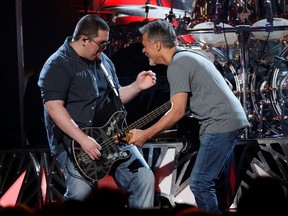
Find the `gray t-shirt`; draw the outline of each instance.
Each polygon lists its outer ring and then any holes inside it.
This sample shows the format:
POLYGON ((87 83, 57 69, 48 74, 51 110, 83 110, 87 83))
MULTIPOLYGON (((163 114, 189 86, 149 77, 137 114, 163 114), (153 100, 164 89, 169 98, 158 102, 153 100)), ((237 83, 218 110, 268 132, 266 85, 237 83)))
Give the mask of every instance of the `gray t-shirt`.
POLYGON ((188 107, 195 118, 199 120, 201 125, 200 129, 200 133, 224 133, 240 129, 249 126, 249 123, 247 117, 240 101, 233 93, 225 79, 210 60, 192 51, 180 51, 174 55, 167 69, 167 76, 170 87, 170 96, 180 92, 185 92, 189 93, 190 107, 188 107))

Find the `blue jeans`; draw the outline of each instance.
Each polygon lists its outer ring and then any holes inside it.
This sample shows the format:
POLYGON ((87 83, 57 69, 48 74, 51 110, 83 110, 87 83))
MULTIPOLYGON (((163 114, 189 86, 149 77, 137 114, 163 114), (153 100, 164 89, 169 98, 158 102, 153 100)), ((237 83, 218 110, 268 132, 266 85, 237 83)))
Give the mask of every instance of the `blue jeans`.
POLYGON ((190 176, 190 188, 195 198, 196 203, 198 207, 204 210, 209 212, 219 214, 220 212, 216 192, 216 187, 215 182, 232 151, 237 137, 239 135, 239 131, 232 131, 234 132, 211 134, 205 134, 205 133, 200 136, 200 145, 196 160, 190 176))
MULTIPOLYGON (((154 175, 152 171, 139 151, 136 146, 132 145, 128 145, 121 148, 128 149, 131 151, 131 157, 126 161, 118 165, 115 171, 114 179, 118 186, 123 189, 129 194, 128 201, 129 208, 150 208, 154 206, 155 184, 155 180, 154 175)), ((56 156, 63 174, 64 174, 66 189, 65 193, 63 197, 64 200, 83 200, 87 199, 93 190, 93 184, 82 177, 69 158, 65 151, 56 156)))

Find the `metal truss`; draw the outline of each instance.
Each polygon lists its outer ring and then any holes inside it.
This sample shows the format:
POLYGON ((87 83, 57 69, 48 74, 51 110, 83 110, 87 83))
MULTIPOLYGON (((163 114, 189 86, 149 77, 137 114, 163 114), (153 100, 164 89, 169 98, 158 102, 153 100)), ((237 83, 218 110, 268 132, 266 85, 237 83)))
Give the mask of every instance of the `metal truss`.
MULTIPOLYGON (((13 204, 23 203, 33 207, 40 207, 44 204, 61 200, 65 189, 64 179, 55 158, 51 157, 48 149, 19 149, 17 150, 6 150, 0 151, 0 205, 2 205, 5 199, 7 205, 8 196, 13 204)), ((288 167, 287 163, 288 157, 288 138, 258 138, 260 139, 242 140, 238 141, 227 163, 218 178, 217 191, 219 199, 220 208, 226 209, 235 204, 237 206, 238 200, 249 187, 253 180, 259 176, 270 176, 276 179, 288 188, 288 167)), ((189 188, 189 179, 197 154, 197 145, 188 151, 183 148, 186 142, 178 140, 156 140, 145 144, 140 150, 146 161, 153 171, 155 175, 156 186, 155 191, 160 205, 167 205, 174 206, 179 203, 195 204, 194 196, 189 188)))

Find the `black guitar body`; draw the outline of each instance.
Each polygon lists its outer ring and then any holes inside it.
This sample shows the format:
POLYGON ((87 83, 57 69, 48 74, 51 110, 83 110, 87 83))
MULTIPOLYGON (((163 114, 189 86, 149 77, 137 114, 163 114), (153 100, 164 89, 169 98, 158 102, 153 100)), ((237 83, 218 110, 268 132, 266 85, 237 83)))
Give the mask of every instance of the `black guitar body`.
POLYGON ((87 127, 82 129, 87 135, 95 139, 102 147, 100 160, 92 160, 76 141, 72 140, 72 158, 76 167, 79 171, 82 176, 89 180, 93 181, 97 181, 102 179, 110 172, 113 165, 118 162, 123 162, 131 157, 131 152, 128 150, 123 152, 119 147, 127 144, 127 140, 129 140, 126 135, 128 135, 130 130, 136 128, 140 129, 162 114, 167 111, 171 108, 171 102, 167 100, 167 102, 141 118, 135 122, 125 128, 126 112, 122 111, 115 112, 110 118, 108 122, 102 127, 87 127))
POLYGON ((119 161, 128 160, 130 157, 130 151, 121 151, 118 145, 126 145, 125 141, 121 141, 117 146, 113 137, 117 136, 119 132, 124 128, 123 125, 125 121, 126 113, 121 111, 113 114, 108 123, 104 126, 100 128, 94 127, 88 127, 82 129, 85 133, 92 137, 99 143, 100 143, 102 148, 101 153, 101 160, 91 160, 87 154, 83 151, 81 147, 78 143, 74 142, 73 148, 72 150, 74 154, 75 161, 81 173, 87 178, 92 181, 101 179, 105 177, 109 172, 113 164, 119 161))

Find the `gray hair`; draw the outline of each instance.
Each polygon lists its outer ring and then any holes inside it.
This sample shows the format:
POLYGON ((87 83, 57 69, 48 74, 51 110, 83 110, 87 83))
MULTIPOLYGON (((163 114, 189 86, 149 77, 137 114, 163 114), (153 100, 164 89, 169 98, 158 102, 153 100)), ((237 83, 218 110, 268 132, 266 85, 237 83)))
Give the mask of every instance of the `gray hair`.
POLYGON ((172 25, 172 24, 167 21, 160 19, 150 22, 143 26, 139 28, 139 30, 142 35, 145 33, 147 33, 148 39, 153 42, 154 41, 160 41, 164 46, 165 47, 171 48, 177 45, 176 37, 176 33, 172 25))

